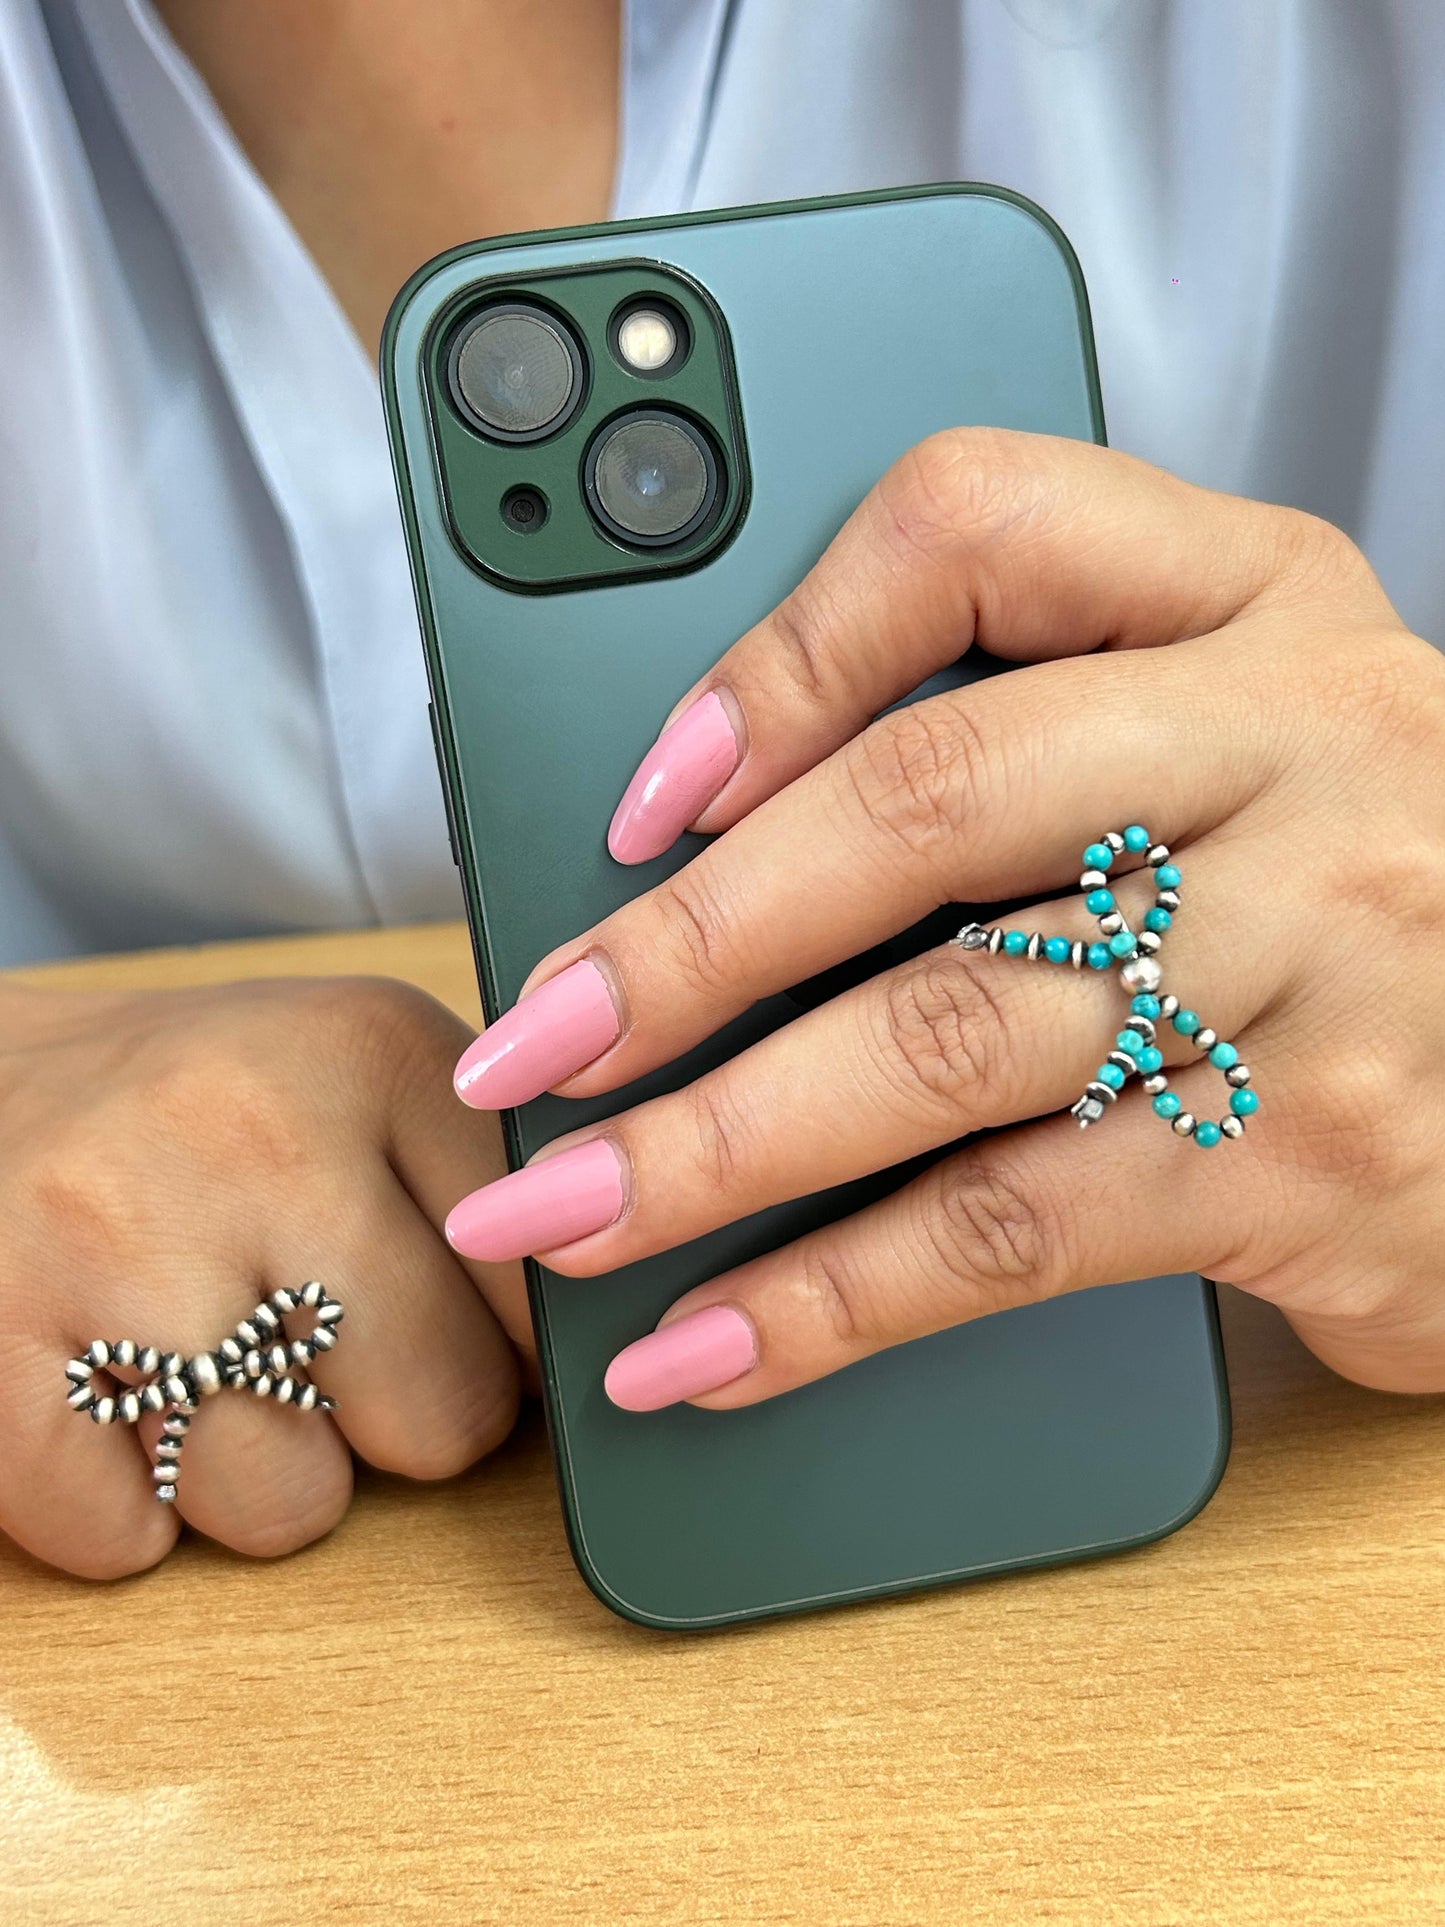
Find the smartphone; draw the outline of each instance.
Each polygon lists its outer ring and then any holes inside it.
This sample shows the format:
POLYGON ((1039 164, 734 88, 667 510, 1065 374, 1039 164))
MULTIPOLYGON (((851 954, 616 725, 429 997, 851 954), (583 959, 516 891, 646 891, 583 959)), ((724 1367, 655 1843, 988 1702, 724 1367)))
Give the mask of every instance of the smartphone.
MULTIPOLYGON (((693 835, 651 864, 621 868, 604 845, 613 808, 673 702, 795 584, 885 469, 912 444, 950 424, 986 424, 1104 441, 1085 285, 1067 240, 1038 207, 998 187, 956 184, 524 235, 455 249, 423 267, 397 296, 382 342, 384 396, 430 679, 436 748, 488 1021, 509 1007, 539 957, 686 863, 702 845, 693 835)), ((689 1287, 906 1182, 908 1168, 771 1209, 647 1261, 581 1280, 528 1266, 547 1417, 570 1544, 584 1579, 615 1612, 654 1627, 701 1628, 1081 1558, 1162 1537, 1188 1520, 1213 1493, 1229 1449, 1227 1396, 1212 1286, 1189 1275, 1105 1287, 975 1320, 746 1410, 621 1412, 603 1394, 605 1365, 689 1287)), ((955 907, 850 968, 759 1005, 687 1057, 600 1099, 540 1098, 503 1117, 514 1169, 557 1135, 693 1079, 853 977, 951 933, 969 912, 955 907)), ((974 650, 939 685, 1001 670, 974 650)))

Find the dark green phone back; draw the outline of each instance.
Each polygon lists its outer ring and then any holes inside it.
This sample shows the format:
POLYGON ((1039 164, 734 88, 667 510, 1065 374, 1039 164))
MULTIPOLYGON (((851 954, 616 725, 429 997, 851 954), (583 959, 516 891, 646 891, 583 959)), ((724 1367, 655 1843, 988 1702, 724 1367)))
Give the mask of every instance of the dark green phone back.
MULTIPOLYGON (((1103 440, 1084 289, 1068 243, 1037 209, 998 189, 965 186, 526 237, 456 251, 419 272, 396 302, 383 350, 383 377, 453 819, 489 1019, 510 1004, 537 958, 689 860, 698 838, 640 869, 618 867, 604 847, 611 811, 674 700, 803 575, 878 476, 909 446, 945 425, 979 423, 1103 440), (548 267, 640 257, 674 265, 711 292, 730 330, 752 493, 735 540, 694 573, 553 593, 517 593, 489 580, 454 547, 442 505, 423 352, 432 316, 470 284, 548 267)), ((671 1253, 602 1277, 574 1281, 533 1266, 532 1292, 553 1444, 573 1552, 589 1584, 615 1610, 649 1624, 691 1628, 1089 1555, 1155 1538, 1183 1524, 1214 1491, 1228 1450, 1227 1406, 1212 1288, 1185 1276, 1101 1288, 964 1324, 752 1409, 624 1414, 603 1396, 604 1366, 688 1287, 896 1185, 898 1175, 766 1212, 671 1253)), ((797 1012, 783 997, 760 1007, 692 1057, 601 1101, 539 1100, 508 1116, 509 1154, 520 1163, 556 1134, 683 1081, 797 1012)), ((975 656, 954 681, 998 668, 975 656)), ((1145 1195, 1128 1194, 1119 1210, 1156 1208, 1145 1195)))

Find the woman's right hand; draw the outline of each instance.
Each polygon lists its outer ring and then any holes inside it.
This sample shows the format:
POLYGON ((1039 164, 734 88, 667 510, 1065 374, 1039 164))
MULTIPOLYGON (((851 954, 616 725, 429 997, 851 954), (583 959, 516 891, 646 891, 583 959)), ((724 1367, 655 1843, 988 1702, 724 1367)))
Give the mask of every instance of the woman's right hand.
POLYGON ((395 982, 360 978, 255 982, 169 992, 81 994, 0 983, 0 1529, 39 1557, 76 1575, 109 1579, 162 1560, 185 1522, 240 1552, 269 1557, 324 1535, 345 1513, 352 1487, 351 1449, 376 1467, 418 1478, 444 1477, 466 1468, 509 1433, 520 1397, 517 1347, 531 1348, 526 1302, 518 1266, 469 1264, 449 1250, 441 1230, 449 1205, 485 1171, 505 1169, 495 1118, 465 1111, 452 1097, 450 1067, 473 1033, 430 997, 395 982), (224 1390, 202 1404, 188 1434, 175 1506, 156 1501, 150 1463, 161 1419, 99 1427, 66 1405, 65 1365, 97 1338, 192 1354, 213 1348, 271 1291, 317 1278, 346 1308, 338 1345, 310 1368, 319 1389, 339 1402, 334 1417, 224 1390))

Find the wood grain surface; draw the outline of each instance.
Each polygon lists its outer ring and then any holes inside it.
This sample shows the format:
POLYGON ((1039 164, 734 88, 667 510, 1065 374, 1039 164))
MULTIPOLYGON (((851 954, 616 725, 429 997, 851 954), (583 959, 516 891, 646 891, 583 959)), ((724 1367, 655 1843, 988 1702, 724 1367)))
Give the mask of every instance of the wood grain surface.
MULTIPOLYGON (((623 1624, 592 1599, 569 1562, 536 1413, 493 1460, 438 1488, 363 1473, 350 1516, 327 1542, 273 1565, 251 1564, 192 1539, 152 1575, 102 1588, 70 1581, 0 1548, 0 1919, 30 1927, 310 1927, 310 1923, 775 1924, 1032 1923, 1411 1923, 1445 1919, 1445 1400, 1404 1401, 1346 1386, 1315 1362, 1267 1307, 1223 1293, 1237 1437, 1220 1494, 1195 1523, 1161 1545, 1093 1564, 727 1633, 670 1636, 623 1624)), ((459 928, 438 927, 99 959, 29 974, 54 983, 164 985, 260 974, 366 970, 407 977, 475 1016, 466 940, 459 928)))

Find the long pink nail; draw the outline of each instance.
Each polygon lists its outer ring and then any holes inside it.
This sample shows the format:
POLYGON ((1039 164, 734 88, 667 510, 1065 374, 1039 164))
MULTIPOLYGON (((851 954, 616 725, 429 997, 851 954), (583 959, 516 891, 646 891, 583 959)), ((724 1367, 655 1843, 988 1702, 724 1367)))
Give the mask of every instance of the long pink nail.
POLYGON ((754 1368, 759 1358, 754 1326, 740 1313, 727 1305, 715 1305, 681 1318, 631 1344, 613 1359, 603 1380, 608 1398, 623 1410, 652 1411, 724 1386, 754 1368))
POLYGON ((617 861, 631 865, 648 860, 667 850, 717 793, 738 764, 738 740, 717 692, 709 692, 683 712, 660 736, 637 769, 613 817, 608 836, 608 850, 617 861))
POLYGON ((460 1058, 454 1074, 455 1089, 465 1102, 479 1109, 500 1109, 529 1101, 591 1062, 616 1039, 621 1025, 606 981, 596 966, 584 958, 540 985, 482 1033, 460 1058))
POLYGON ((620 1156, 606 1139, 595 1139, 545 1158, 480 1189, 457 1203, 446 1221, 446 1236, 455 1249, 470 1258, 498 1262, 560 1247, 615 1222, 623 1210, 625 1196, 620 1156))

